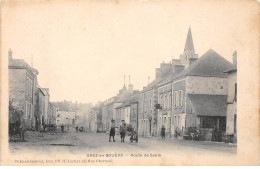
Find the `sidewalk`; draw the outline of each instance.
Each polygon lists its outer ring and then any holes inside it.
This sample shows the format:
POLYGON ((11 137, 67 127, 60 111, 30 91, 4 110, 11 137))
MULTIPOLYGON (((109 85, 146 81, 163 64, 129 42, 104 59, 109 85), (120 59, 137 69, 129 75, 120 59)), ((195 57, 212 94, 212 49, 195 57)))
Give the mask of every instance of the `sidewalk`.
POLYGON ((237 148, 237 144, 231 143, 220 142, 204 141, 194 141, 190 140, 176 139, 174 137, 168 138, 170 137, 166 137, 163 141, 161 138, 161 137, 156 136, 150 137, 145 137, 139 136, 139 138, 153 140, 160 142, 170 143, 171 144, 175 144, 188 147, 200 148, 204 149, 213 150, 219 150, 229 152, 236 153, 237 148))

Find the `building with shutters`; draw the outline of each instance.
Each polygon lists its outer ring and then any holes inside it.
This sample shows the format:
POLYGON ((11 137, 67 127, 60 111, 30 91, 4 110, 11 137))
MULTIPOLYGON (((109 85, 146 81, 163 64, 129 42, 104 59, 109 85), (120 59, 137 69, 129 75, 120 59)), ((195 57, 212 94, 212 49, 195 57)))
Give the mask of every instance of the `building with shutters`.
POLYGON ((25 127, 29 130, 35 130, 36 122, 36 118, 37 118, 35 113, 36 95, 37 89, 36 84, 37 86, 37 79, 38 71, 31 66, 30 66, 22 59, 13 59, 12 54, 12 50, 10 49, 8 54, 9 56, 9 62, 8 66, 9 70, 9 100, 13 107, 18 110, 22 112, 23 116, 22 120, 24 121, 25 127))
POLYGON ((227 106, 227 120, 226 131, 227 135, 231 135, 233 139, 233 142, 237 142, 237 52, 234 52, 233 57, 233 67, 227 71, 225 72, 228 73, 228 89, 227 106))

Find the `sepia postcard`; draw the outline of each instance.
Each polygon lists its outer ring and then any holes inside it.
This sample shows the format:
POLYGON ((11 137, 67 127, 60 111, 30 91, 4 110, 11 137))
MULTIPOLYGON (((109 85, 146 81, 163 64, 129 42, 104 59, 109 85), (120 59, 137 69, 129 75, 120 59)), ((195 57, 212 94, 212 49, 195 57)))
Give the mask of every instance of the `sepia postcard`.
POLYGON ((2 0, 0 22, 1 71, 0 144, 0 165, 25 166, 215 166, 260 165, 259 67, 260 41, 259 0, 196 0, 34 0, 2 0))

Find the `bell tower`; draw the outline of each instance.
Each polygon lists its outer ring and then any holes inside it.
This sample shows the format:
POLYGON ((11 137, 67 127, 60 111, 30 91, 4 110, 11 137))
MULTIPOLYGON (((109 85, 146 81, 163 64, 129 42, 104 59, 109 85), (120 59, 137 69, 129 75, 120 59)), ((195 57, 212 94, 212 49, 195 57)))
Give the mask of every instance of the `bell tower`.
POLYGON ((180 55, 181 66, 182 65, 184 65, 186 67, 190 65, 189 62, 190 64, 190 59, 193 60, 198 58, 198 55, 196 54, 195 53, 193 42, 191 30, 190 26, 188 32, 185 45, 183 54, 180 55))

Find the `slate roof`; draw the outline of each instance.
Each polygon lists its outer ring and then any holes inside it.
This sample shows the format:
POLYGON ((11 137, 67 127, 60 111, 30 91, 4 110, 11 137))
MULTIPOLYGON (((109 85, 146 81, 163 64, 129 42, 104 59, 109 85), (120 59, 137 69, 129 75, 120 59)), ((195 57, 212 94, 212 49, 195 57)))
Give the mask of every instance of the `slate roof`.
POLYGON ((131 104, 131 102, 132 101, 128 100, 126 101, 119 106, 115 108, 117 109, 122 108, 128 106, 132 105, 131 104))
POLYGON ((118 96, 118 97, 115 101, 116 103, 120 102, 124 102, 130 98, 130 97, 134 95, 133 94, 131 91, 131 93, 127 91, 125 92, 118 96))
POLYGON ((149 85, 142 90, 141 93, 144 92, 151 90, 155 85, 156 87, 156 85, 161 83, 172 79, 173 73, 172 75, 172 70, 170 69, 162 78, 158 78, 154 79, 150 84, 149 82, 149 85))
POLYGON ((223 72, 232 68, 232 64, 216 52, 213 50, 211 49, 209 50, 197 60, 188 67, 185 69, 180 73, 174 77, 174 79, 183 78, 181 77, 190 76, 203 76, 208 77, 206 76, 215 77, 227 77, 227 74, 223 72))
POLYGON ((188 94, 188 96, 191 101, 192 106, 194 110, 193 109, 192 113, 196 113, 196 115, 207 116, 226 116, 227 112, 227 103, 226 105, 227 99, 227 95, 212 95, 194 94, 188 94))
POLYGON ((39 74, 38 70, 34 68, 29 65, 22 59, 11 59, 9 62, 9 67, 22 68, 31 70, 32 72, 36 72, 36 74, 39 74))
POLYGON ((37 86, 37 88, 40 90, 38 91, 42 91, 41 92, 45 97, 46 95, 46 94, 41 88, 37 86))
POLYGON ((52 102, 52 103, 57 109, 58 107, 60 111, 64 111, 73 112, 75 111, 75 108, 70 106, 69 105, 64 103, 65 102, 52 102))
POLYGON ((224 72, 225 73, 231 73, 237 71, 237 66, 236 65, 232 65, 232 68, 229 69, 224 72))

